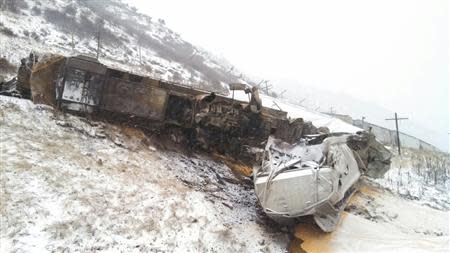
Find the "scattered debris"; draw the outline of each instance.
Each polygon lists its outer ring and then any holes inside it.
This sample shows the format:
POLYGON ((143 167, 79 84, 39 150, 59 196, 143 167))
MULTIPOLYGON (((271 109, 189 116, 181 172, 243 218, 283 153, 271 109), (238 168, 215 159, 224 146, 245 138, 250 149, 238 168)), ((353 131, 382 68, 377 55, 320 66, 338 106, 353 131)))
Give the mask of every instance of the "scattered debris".
MULTIPOLYGON (((244 102, 212 93, 129 73, 105 66, 96 59, 85 56, 68 57, 51 56, 39 61, 33 53, 19 67, 17 92, 26 97, 31 97, 35 103, 43 103, 76 114, 118 122, 165 136, 174 143, 218 154, 233 164, 234 171, 243 172, 241 179, 253 173, 255 189, 265 212, 272 218, 292 218, 312 214, 323 231, 331 231, 335 228, 341 213, 353 191, 362 172, 376 176, 383 175, 389 166, 390 153, 368 133, 361 133, 356 135, 329 133, 329 129, 323 127, 318 129, 302 119, 288 119, 285 111, 263 107, 257 87, 249 87, 244 84, 230 84, 231 91, 241 90, 249 95, 249 102, 244 102), (253 171, 246 169, 253 166, 257 169, 253 171)), ((108 138, 118 147, 127 148, 121 139, 107 135, 98 125, 99 132, 87 132, 63 121, 58 124, 95 138, 108 138)), ((222 176, 211 170, 217 183, 207 189, 212 192, 227 184, 240 184, 246 181, 222 176)), ((186 186, 197 188, 197 179, 179 178, 186 186)), ((212 179, 208 178, 201 186, 210 185, 212 179)), ((223 205, 231 209, 231 205, 223 201, 223 205)))

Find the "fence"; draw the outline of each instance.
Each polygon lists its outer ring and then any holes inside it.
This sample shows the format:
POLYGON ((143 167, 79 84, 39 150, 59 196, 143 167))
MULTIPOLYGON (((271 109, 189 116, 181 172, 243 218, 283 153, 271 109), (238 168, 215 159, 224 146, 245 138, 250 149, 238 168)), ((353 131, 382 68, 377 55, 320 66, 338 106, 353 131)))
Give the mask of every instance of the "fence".
MULTIPOLYGON (((380 142, 386 145, 397 146, 397 140, 396 131, 392 130, 376 125, 366 122, 363 123, 362 120, 353 120, 353 125, 362 128, 367 131, 371 131, 376 137, 380 142)), ((406 134, 400 132, 400 142, 402 147, 406 147, 410 148, 421 149, 432 151, 439 151, 439 149, 432 145, 428 143, 410 135, 406 134)))

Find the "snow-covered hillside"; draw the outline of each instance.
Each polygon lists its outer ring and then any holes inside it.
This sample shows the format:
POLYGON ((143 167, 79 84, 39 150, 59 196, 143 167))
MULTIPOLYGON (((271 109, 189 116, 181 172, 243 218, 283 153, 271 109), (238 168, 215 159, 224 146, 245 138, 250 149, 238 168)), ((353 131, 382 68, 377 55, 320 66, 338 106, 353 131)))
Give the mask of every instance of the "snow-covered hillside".
POLYGON ((85 54, 96 56, 97 52, 97 36, 100 35, 100 60, 106 64, 132 72, 139 73, 171 81, 189 84, 201 88, 223 92, 227 91, 224 84, 234 81, 239 81, 240 73, 229 63, 225 60, 217 57, 183 40, 180 35, 165 26, 164 20, 154 20, 150 17, 139 13, 133 8, 123 3, 119 0, 101 1, 77 0, 48 0, 44 1, 22 0, 8 0, 0 2, 1 13, 0 18, 0 58, 8 60, 9 64, 0 62, 0 75, 10 77, 14 74, 8 66, 18 66, 21 58, 27 56, 31 50, 40 53, 48 52, 69 55, 85 54))
POLYGON ((444 153, 413 149, 403 149, 402 156, 395 156, 392 160, 391 169, 385 174, 383 178, 372 180, 377 186, 388 190, 412 201, 444 211, 450 211, 450 155, 444 153))
POLYGON ((63 114, 48 107, 33 105, 30 101, 0 96, 1 190, 0 252, 93 252, 243 252, 284 252, 288 242, 288 235, 278 230, 257 207, 257 202, 251 186, 241 183, 226 165, 201 155, 189 156, 176 152, 162 150, 139 130, 98 122, 88 121, 82 118, 63 114))

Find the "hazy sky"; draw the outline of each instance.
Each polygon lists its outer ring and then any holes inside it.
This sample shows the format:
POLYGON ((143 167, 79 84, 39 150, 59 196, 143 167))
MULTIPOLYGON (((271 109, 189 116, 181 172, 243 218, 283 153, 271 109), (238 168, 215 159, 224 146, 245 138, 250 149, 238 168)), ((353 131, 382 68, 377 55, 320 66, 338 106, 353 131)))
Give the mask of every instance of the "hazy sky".
POLYGON ((331 1, 241 1, 233 0, 221 1, 193 0, 187 1, 163 0, 159 1, 139 0, 125 0, 152 17, 165 19, 167 26, 180 34, 183 38, 216 54, 224 56, 245 73, 273 80, 276 85, 287 88, 291 94, 297 93, 301 98, 301 91, 291 84, 276 81, 290 79, 305 85, 318 87, 335 92, 341 92, 381 106, 405 116, 435 132, 433 143, 443 149, 448 149, 449 134, 449 31, 448 0, 393 0, 383 1, 377 0, 331 1))

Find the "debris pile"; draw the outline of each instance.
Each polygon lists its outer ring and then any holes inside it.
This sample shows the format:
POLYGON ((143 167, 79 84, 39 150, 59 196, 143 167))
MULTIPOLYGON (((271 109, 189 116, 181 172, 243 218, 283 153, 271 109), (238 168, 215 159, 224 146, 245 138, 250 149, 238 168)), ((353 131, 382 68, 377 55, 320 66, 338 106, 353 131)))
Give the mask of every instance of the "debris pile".
POLYGON ((286 111, 276 110, 262 106, 257 87, 249 87, 244 84, 230 84, 231 92, 242 91, 248 94, 249 101, 245 102, 213 93, 130 73, 120 70, 107 67, 96 59, 84 56, 68 57, 58 56, 44 57, 40 62, 32 53, 20 68, 14 91, 10 94, 19 94, 25 97, 31 97, 34 102, 47 104, 64 111, 82 115, 124 122, 151 132, 170 136, 172 140, 191 148, 198 149, 232 158, 239 163, 254 167, 254 182, 256 191, 263 208, 271 217, 278 216, 290 218, 313 214, 317 223, 326 231, 333 231, 348 197, 352 194, 355 184, 362 173, 375 176, 383 175, 389 166, 390 153, 368 133, 350 134, 329 133, 328 129, 315 127, 309 122, 304 122, 302 118, 288 119, 286 111))

